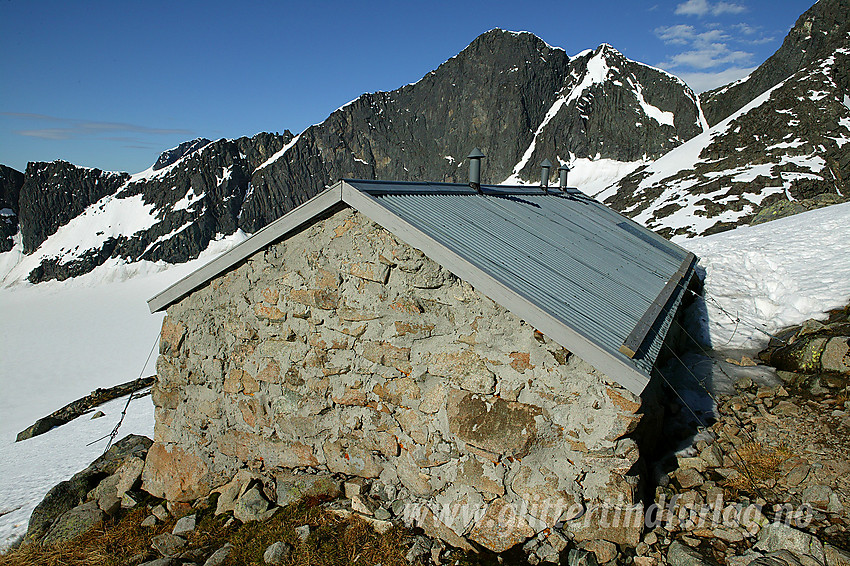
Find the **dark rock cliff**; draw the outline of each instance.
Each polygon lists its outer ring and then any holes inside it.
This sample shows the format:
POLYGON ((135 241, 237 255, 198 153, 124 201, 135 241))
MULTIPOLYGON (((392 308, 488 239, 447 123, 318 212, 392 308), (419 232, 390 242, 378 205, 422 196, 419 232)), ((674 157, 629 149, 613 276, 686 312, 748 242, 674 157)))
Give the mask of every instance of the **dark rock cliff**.
POLYGON ((12 237, 18 232, 19 193, 24 181, 24 173, 0 164, 0 253, 11 250, 14 244, 12 237))

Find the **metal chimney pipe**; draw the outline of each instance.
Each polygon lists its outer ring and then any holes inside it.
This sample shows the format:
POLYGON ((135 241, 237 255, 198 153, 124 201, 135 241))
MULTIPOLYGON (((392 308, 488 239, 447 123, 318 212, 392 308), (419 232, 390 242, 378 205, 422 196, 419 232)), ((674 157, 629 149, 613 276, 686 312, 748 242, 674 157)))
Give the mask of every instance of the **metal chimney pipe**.
POLYGON ((469 178, 469 186, 476 190, 476 193, 483 194, 480 186, 481 184, 481 159, 486 157, 478 147, 475 147, 467 157, 470 161, 469 178))
POLYGON ((559 174, 559 184, 562 191, 566 192, 567 184, 567 177, 570 170, 570 166, 563 164, 558 168, 559 174))
POLYGON ((550 174, 550 170, 553 165, 548 158, 543 160, 541 164, 541 187, 543 188, 544 192, 548 192, 548 187, 550 174))

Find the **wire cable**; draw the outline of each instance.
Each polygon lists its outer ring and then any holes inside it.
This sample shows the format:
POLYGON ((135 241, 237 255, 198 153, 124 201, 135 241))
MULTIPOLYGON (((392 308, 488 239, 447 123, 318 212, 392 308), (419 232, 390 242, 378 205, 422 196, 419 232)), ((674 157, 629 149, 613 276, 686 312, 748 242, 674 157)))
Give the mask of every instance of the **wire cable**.
MULTIPOLYGON (((112 445, 126 416, 130 404, 132 400, 143 397, 150 392, 150 387, 145 391, 131 393, 128 397, 118 422, 110 433, 87 444, 89 446, 107 438, 109 438, 103 453, 106 453, 112 445)), ((142 377, 147 366, 159 341, 159 332, 156 337, 138 377, 142 377)))

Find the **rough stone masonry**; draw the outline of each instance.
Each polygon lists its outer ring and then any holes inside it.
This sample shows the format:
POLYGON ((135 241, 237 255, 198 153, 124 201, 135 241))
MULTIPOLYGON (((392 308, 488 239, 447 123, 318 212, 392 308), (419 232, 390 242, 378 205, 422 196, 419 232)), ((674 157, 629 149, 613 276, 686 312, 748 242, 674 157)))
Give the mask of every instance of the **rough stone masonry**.
MULTIPOLYGON (((156 409, 155 443, 149 451, 143 477, 145 490, 173 501, 190 501, 229 481, 239 469, 248 468, 271 476, 282 469, 303 467, 368 478, 398 501, 428 504, 425 514, 448 538, 465 537, 495 551, 504 550, 553 525, 569 507, 584 508, 609 499, 635 503, 637 477, 630 473, 640 454, 633 434, 640 420, 641 400, 357 211, 344 209, 265 249, 168 308, 163 324, 153 399, 156 409), (440 513, 460 504, 478 512, 440 513)), ((622 544, 637 543, 641 526, 611 527, 590 512, 567 528, 577 541, 599 538, 622 544)))

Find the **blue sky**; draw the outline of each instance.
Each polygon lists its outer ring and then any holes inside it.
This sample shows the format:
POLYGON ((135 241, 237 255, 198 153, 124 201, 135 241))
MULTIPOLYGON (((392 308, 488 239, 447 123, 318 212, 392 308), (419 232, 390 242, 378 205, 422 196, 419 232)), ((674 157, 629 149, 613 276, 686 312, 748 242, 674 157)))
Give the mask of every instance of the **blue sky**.
POLYGON ((289 129, 295 134, 366 91, 390 90, 417 80, 460 51, 478 35, 494 27, 530 31, 572 55, 606 41, 632 59, 663 68, 685 79, 697 92, 741 78, 780 47, 785 34, 814 0, 762 0, 580 1, 504 2, 497 0, 469 2, 372 2, 332 1, 270 2, 173 1, 167 2, 0 0, 0 162, 23 171, 27 162, 63 159, 82 166, 137 172, 150 166, 162 150, 199 136, 214 139, 289 129))

